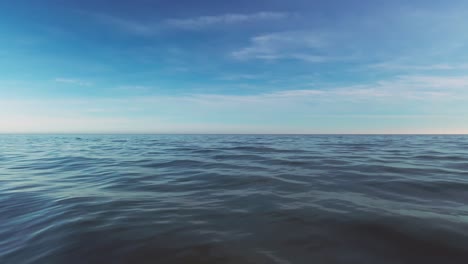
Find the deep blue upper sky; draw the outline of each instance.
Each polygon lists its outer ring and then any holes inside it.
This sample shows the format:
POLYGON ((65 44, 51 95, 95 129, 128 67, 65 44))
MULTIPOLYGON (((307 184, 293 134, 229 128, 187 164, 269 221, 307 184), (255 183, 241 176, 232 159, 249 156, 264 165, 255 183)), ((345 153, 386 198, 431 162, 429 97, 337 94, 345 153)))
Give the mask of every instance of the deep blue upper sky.
POLYGON ((467 50, 468 1, 302 1, 218 1, 77 1, 18 1, 0 1, 0 106, 0 132, 139 132, 216 133, 468 133, 468 54, 467 50))

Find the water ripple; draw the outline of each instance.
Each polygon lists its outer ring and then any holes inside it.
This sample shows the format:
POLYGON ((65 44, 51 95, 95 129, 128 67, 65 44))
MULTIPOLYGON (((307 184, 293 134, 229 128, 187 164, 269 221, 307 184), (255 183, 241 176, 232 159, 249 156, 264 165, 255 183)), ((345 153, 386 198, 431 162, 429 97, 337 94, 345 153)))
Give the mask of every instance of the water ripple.
POLYGON ((363 136, 181 135, 4 135, 0 137, 0 264, 26 263, 280 263, 466 263, 468 256, 468 136, 363 136))

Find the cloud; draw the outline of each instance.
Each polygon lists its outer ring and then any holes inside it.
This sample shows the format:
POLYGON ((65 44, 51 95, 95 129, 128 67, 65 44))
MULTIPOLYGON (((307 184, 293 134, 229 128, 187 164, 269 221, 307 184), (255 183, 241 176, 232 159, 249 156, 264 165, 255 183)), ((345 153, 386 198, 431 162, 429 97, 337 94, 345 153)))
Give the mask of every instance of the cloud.
POLYGON ((266 20, 275 20, 284 19, 292 16, 288 13, 276 12, 269 12, 265 11, 261 12, 249 14, 227 14, 211 16, 202 16, 193 18, 175 19, 168 19, 164 21, 164 24, 170 27, 175 28, 194 30, 212 26, 217 25, 228 25, 244 23, 266 20))
POLYGON ((102 14, 92 14, 95 18, 103 23, 137 35, 141 35, 150 36, 169 29, 194 30, 198 30, 210 27, 219 26, 225 26, 249 23, 259 21, 266 21, 279 20, 294 16, 288 13, 263 11, 249 14, 240 14, 232 13, 209 16, 202 16, 187 18, 171 18, 158 22, 151 21, 149 22, 143 22, 102 14))
POLYGON ((5 98, 0 99, 2 110, 0 114, 0 132, 116 132, 139 133, 147 132, 170 133, 253 133, 353 133, 358 132, 369 133, 380 132, 384 133, 403 132, 419 133, 468 131, 468 115, 466 104, 468 97, 468 76, 407 75, 365 84, 337 87, 328 89, 318 86, 311 89, 289 89, 245 95, 209 94, 191 94, 167 96, 136 96, 121 98, 88 98, 9 100, 5 98))
POLYGON ((468 99, 468 76, 463 75, 459 76, 416 75, 403 75, 389 79, 376 81, 371 83, 345 86, 341 86, 325 89, 317 85, 312 89, 292 89, 276 91, 254 95, 195 95, 189 98, 196 100, 222 104, 229 102, 247 103, 252 102, 270 102, 287 101, 291 102, 331 100, 336 103, 342 101, 379 100, 383 103, 393 101, 397 102, 402 100, 411 101, 415 100, 438 101, 444 101, 448 102, 452 101, 468 99))
POLYGON ((55 82, 65 84, 69 84, 83 86, 92 86, 93 84, 93 83, 86 81, 78 79, 66 78, 57 78, 56 77, 55 82))
POLYGON ((452 64, 444 63, 419 65, 409 64, 390 62, 383 62, 380 63, 369 65, 369 68, 377 69, 390 70, 403 70, 426 71, 439 71, 460 70, 468 70, 468 64, 452 64))
POLYGON ((236 59, 243 60, 257 59, 264 60, 269 60, 290 59, 301 60, 311 62, 321 62, 331 59, 319 54, 326 47, 327 43, 324 36, 315 32, 299 31, 286 31, 288 32, 283 32, 260 35, 251 38, 248 46, 240 49, 231 53, 231 56, 236 59))
POLYGON ((154 23, 145 23, 139 22, 132 20, 113 16, 105 14, 94 14, 94 13, 90 15, 98 21, 109 26, 111 26, 120 30, 131 33, 137 35, 145 35, 145 36, 157 34, 161 29, 159 25, 154 23))
POLYGON ((448 76, 426 75, 412 75, 408 76, 402 76, 399 78, 401 82, 406 83, 406 84, 424 89, 430 89, 434 90, 435 89, 443 91, 463 91, 468 88, 468 76, 448 76))
POLYGON ((217 79, 220 79, 218 80, 230 81, 249 80, 254 80, 263 79, 267 76, 264 74, 228 74, 230 75, 225 75, 217 79))

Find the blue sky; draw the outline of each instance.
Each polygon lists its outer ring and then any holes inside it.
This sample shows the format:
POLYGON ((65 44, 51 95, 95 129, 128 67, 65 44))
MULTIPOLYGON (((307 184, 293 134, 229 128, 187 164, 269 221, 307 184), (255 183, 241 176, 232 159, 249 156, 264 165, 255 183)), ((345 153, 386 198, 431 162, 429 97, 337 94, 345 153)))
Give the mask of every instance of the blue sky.
POLYGON ((468 2, 464 1, 333 1, 278 0, 248 1, 149 1, 55 0, 33 1, 0 1, 0 132, 47 133, 359 133, 468 133, 468 2))

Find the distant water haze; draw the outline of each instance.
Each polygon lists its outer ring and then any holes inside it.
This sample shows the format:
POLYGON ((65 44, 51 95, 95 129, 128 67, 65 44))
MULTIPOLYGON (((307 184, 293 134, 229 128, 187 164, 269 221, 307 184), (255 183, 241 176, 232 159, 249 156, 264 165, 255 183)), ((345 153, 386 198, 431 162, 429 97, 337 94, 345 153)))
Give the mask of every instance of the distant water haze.
POLYGON ((307 136, 293 135, 1 135, 0 140, 0 264, 118 263, 304 263, 426 263, 466 263, 468 256, 468 136, 326 135, 307 136))

